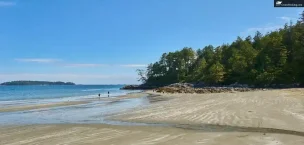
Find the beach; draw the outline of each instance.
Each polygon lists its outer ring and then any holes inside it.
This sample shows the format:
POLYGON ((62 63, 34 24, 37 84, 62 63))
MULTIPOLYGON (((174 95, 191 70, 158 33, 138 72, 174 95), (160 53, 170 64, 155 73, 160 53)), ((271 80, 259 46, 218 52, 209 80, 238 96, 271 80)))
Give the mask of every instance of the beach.
POLYGON ((52 107, 58 107, 62 106, 75 105, 88 103, 88 101, 69 101, 65 102, 52 103, 44 104, 40 104, 32 105, 20 106, 6 107, 2 107, 0 108, 0 112, 8 112, 23 111, 27 110, 40 109, 52 107))
MULTIPOLYGON (((277 90, 225 93, 195 94, 165 94, 148 91, 140 93, 133 93, 119 97, 107 98, 105 97, 100 100, 96 97, 88 98, 79 104, 66 104, 68 108, 62 109, 60 113, 67 112, 63 118, 70 117, 76 109, 79 113, 78 116, 62 122, 51 121, 38 124, 33 119, 31 124, 19 122, 15 124, 1 124, 0 131, 0 144, 16 145, 25 144, 109 144, 118 145, 131 144, 135 145, 162 144, 178 144, 182 145, 195 144, 252 144, 257 145, 261 144, 276 145, 300 145, 304 144, 304 89, 282 89, 277 90), (89 110, 80 110, 80 106, 84 106, 88 108, 89 104, 89 110), (89 116, 86 122, 83 121, 83 116, 89 116), (92 121, 89 115, 97 116, 92 121)), ((47 106, 43 105, 43 110, 51 114, 57 114, 58 108, 48 112, 47 109, 59 107, 52 105, 47 106)), ((17 109, 19 112, 32 110, 34 108, 26 107, 17 109)), ((4 113, 17 116, 22 114, 14 114, 14 112, 2 111, 4 113)), ((5 109, 11 111, 16 111, 12 109, 5 109)), ((3 115, 0 121, 5 119, 3 115)), ((43 119, 51 119, 43 116, 43 119)), ((63 106, 63 102, 59 108, 63 106)))

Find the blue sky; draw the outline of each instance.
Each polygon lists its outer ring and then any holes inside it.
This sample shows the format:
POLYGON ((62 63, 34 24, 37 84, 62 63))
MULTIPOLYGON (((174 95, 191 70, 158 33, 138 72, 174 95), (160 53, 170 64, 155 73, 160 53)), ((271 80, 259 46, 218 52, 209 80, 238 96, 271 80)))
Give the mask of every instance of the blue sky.
POLYGON ((225 43, 231 43, 238 36, 244 37, 258 30, 264 33, 281 27, 288 21, 298 19, 301 8, 273 8, 273 0, 256 0, 252 1, 244 0, 221 1, 209 0, 0 0, 0 82, 15 80, 26 80, 71 81, 83 84, 108 84, 137 83, 137 75, 135 71, 138 68, 143 68, 149 63, 157 61, 162 53, 177 50, 186 46, 198 49, 210 44, 216 46, 225 43))

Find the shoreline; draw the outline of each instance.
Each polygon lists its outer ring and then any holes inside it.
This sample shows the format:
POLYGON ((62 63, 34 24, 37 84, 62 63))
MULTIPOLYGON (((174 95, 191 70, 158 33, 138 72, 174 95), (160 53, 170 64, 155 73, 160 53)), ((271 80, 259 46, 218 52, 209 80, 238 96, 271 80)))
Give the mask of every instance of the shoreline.
MULTIPOLYGON (((147 99, 151 101, 150 104, 120 111, 116 113, 108 115, 105 119, 113 122, 111 123, 91 123, 81 124, 75 123, 44 124, 3 126, 0 127, 0 144, 8 144, 12 145, 25 144, 115 144, 119 145, 130 144, 186 144, 256 144, 291 144, 300 145, 304 143, 304 89, 284 89, 280 90, 272 90, 247 92, 225 93, 194 94, 180 93, 179 94, 159 93, 151 91, 145 91, 138 94, 148 94, 147 99), (117 124, 113 123, 117 120, 117 124)), ((129 94, 123 97, 112 98, 111 101, 117 101, 130 98, 135 100, 138 93, 131 95, 129 94)))
POLYGON ((39 109, 49 108, 56 107, 69 106, 73 105, 77 105, 89 103, 89 101, 63 101, 65 102, 52 103, 42 104, 28 105, 20 106, 6 107, 0 108, 0 113, 7 112, 12 112, 23 111, 39 109))
MULTIPOLYGON (((148 97, 147 99, 148 94, 142 93, 133 93, 114 97, 101 97, 100 100, 98 96, 89 98, 82 99, 82 101, 68 101, 56 102, 44 103, 49 101, 37 102, 34 104, 19 106, 16 105, 12 106, 8 106, 0 107, 0 125, 16 125, 23 124, 21 125, 40 124, 49 124, 82 123, 86 124, 97 123, 107 123, 111 121, 106 120, 106 117, 121 111, 126 111, 132 109, 136 107, 141 107, 149 104, 148 97), (37 103, 43 103, 41 104, 35 104, 37 103)), ((119 122, 113 122, 114 123, 119 124, 119 122)))
MULTIPOLYGON (((8 102, 15 102, 13 101, 21 102, 26 101, 24 102, 31 101, 29 102, 33 101, 37 103, 31 104, 24 104, 20 105, 18 104, 12 105, 11 103, 7 106, 1 106, 0 109, 0 113, 9 112, 25 111, 39 109, 51 108, 58 107, 70 106, 77 105, 86 104, 90 103, 94 101, 112 101, 125 99, 132 98, 136 98, 138 97, 137 94, 142 94, 142 91, 138 91, 140 92, 131 92, 124 95, 113 96, 109 97, 101 97, 100 100, 98 96, 94 97, 87 98, 83 98, 80 100, 68 100, 65 98, 49 98, 49 100, 57 99, 57 101, 55 102, 51 102, 53 101, 47 102, 47 101, 42 99, 45 102, 41 103, 40 104, 41 99, 18 100, 11 100, 8 102), (62 101, 59 100, 62 99, 62 101), (134 94, 136 95, 131 95, 134 94)), ((68 98, 75 99, 72 97, 66 97, 68 98)))

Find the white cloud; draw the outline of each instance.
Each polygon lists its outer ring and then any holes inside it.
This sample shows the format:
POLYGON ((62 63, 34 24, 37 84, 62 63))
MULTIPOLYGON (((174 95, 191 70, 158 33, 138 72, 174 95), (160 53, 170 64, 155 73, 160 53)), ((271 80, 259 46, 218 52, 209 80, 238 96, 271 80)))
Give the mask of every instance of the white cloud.
POLYGON ((248 28, 248 29, 240 33, 242 37, 243 36, 254 35, 256 31, 258 31, 262 33, 263 34, 276 30, 277 30, 284 27, 284 23, 289 23, 290 21, 295 22, 298 20, 299 14, 301 14, 302 13, 304 9, 299 9, 301 10, 295 11, 296 12, 292 15, 288 16, 284 15, 286 16, 277 17, 275 18, 282 20, 282 21, 275 24, 268 24, 255 27, 248 28))
POLYGON ((245 31, 240 34, 243 35, 251 35, 258 31, 262 33, 262 34, 266 34, 265 33, 273 31, 283 27, 283 25, 269 25, 268 23, 268 25, 260 27, 255 27, 249 28, 245 31))
POLYGON ((74 64, 64 64, 65 67, 98 67, 109 66, 105 64, 92 64, 86 63, 88 64, 82 63, 76 63, 74 64))
POLYGON ((68 64, 63 64, 63 66, 68 67, 105 67, 112 66, 117 67, 115 66, 122 67, 134 68, 147 67, 147 65, 141 64, 120 64, 116 65, 106 64, 102 64, 86 63, 74 63, 76 64, 70 63, 72 64, 66 63, 68 64))
POLYGON ((11 6, 17 5, 16 4, 15 2, 7 1, 0 1, 0 7, 11 6))
POLYGON ((68 81, 77 83, 78 84, 131 84, 138 83, 137 80, 137 76, 135 75, 112 75, 92 74, 83 74, 63 73, 59 74, 31 73, 17 73, 15 74, 0 74, 0 82, 10 81, 19 80, 28 80, 49 81, 63 81, 68 82, 68 81))
POLYGON ((24 62, 28 62, 43 63, 52 63, 60 61, 59 59, 53 59, 39 58, 22 58, 20 59, 14 59, 17 61, 24 62))
POLYGON ((103 67, 112 66, 125 67, 134 68, 147 67, 147 65, 143 64, 121 64, 115 65, 107 64, 89 63, 63 63, 63 61, 59 59, 40 58, 39 58, 23 58, 19 59, 15 59, 15 61, 24 62, 42 63, 53 63, 60 66, 67 67, 73 67, 77 68, 86 67, 103 67), (61 63, 58 63, 59 62, 61 63))
POLYGON ((297 18, 291 17, 283 16, 281 17, 277 17, 277 18, 282 20, 286 22, 288 22, 292 21, 293 22, 297 20, 297 18))
POLYGON ((147 67, 147 65, 143 64, 127 64, 125 65, 120 65, 118 66, 125 67, 147 67))

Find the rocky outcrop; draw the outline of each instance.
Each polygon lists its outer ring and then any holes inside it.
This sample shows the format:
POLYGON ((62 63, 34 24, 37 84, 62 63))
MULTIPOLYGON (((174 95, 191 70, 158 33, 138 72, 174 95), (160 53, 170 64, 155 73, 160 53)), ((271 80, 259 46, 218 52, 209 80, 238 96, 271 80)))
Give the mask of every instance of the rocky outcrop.
POLYGON ((120 89, 129 90, 135 90, 139 89, 139 85, 127 85, 123 87, 120 89))
POLYGON ((233 83, 235 84, 230 84, 229 87, 233 87, 244 88, 248 88, 250 86, 246 84, 233 83))
MULTIPOLYGON (((201 83, 192 84, 188 83, 176 83, 163 87, 158 88, 157 87, 156 92, 167 93, 195 93, 199 94, 206 93, 219 93, 240 92, 244 92, 258 90, 262 90, 264 89, 256 88, 252 88, 245 84, 238 84, 236 83, 229 86, 227 86, 221 87, 223 86, 217 87, 207 87, 205 84, 201 83), (203 87, 200 87, 201 86, 203 87)), ((266 90, 265 88, 264 90, 266 90)))
MULTIPOLYGON (((206 87, 202 88, 184 87, 175 87, 165 86, 167 87, 163 87, 156 89, 156 92, 165 93, 195 93, 199 94, 208 93, 225 93, 240 92, 244 92, 257 90, 261 90, 263 89, 255 88, 243 88, 225 87, 206 87)), ((265 88, 264 90, 266 90, 265 88)))
POLYGON ((176 83, 166 86, 168 87, 181 88, 189 88, 195 86, 193 84, 187 83, 176 83))
POLYGON ((200 94, 205 93, 210 93, 237 92, 243 92, 257 90, 263 90, 261 89, 248 87, 248 85, 238 84, 236 83, 226 87, 206 87, 205 84, 201 83, 192 84, 190 83, 176 83, 162 87, 155 85, 127 85, 120 89, 129 90, 146 90, 153 89, 157 92, 166 93, 196 93, 200 94))
POLYGON ((158 88, 158 86, 152 85, 127 85, 123 87, 122 86, 121 90, 146 90, 158 88))
POLYGON ((259 90, 267 90, 266 88, 276 89, 287 88, 293 88, 302 86, 299 84, 288 84, 290 85, 282 84, 275 84, 264 86, 261 87, 263 88, 255 88, 254 86, 250 86, 246 84, 242 84, 236 83, 226 86, 223 86, 211 87, 207 85, 202 82, 197 82, 199 83, 176 83, 165 86, 157 85, 146 85, 148 84, 140 85, 127 85, 120 89, 133 90, 147 90, 152 89, 158 92, 165 93, 196 93, 200 94, 205 93, 220 93, 239 92, 243 92, 259 90))

